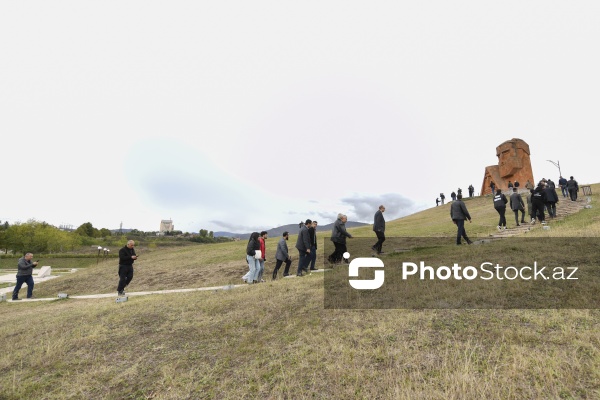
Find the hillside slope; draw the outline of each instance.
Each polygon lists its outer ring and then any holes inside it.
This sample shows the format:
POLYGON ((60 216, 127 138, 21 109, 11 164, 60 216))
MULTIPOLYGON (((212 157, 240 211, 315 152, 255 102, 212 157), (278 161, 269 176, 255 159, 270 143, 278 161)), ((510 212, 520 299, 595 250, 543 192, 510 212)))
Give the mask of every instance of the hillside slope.
MULTIPOLYGON (((229 399, 272 398, 395 398, 459 399, 466 398, 595 398, 600 397, 600 314, 599 310, 328 310, 323 307, 323 274, 313 274, 304 278, 286 279, 227 291, 136 297, 118 305, 108 298, 90 301, 67 300, 44 303, 0 304, 0 353, 0 399, 44 398, 49 399, 144 399, 225 398, 229 399)), ((245 243, 240 242, 143 253, 131 290, 233 282, 246 270, 243 258, 245 243)), ((117 282, 116 265, 99 265, 65 279, 37 286, 35 295, 52 294, 72 285, 81 293, 113 290, 117 282)), ((454 229, 444 208, 439 207, 388 223, 388 235, 424 234, 453 236, 454 229)), ((600 236, 600 209, 597 195, 593 195, 592 207, 551 225, 550 231, 536 229, 526 235, 600 236)), ((484 236, 496 222, 488 199, 473 199, 467 203, 473 215, 472 231, 484 236)), ((367 227, 354 229, 354 235, 374 237, 367 227)), ((470 245, 452 250, 473 250, 470 245)), ((268 241, 269 250, 276 244, 268 241)))

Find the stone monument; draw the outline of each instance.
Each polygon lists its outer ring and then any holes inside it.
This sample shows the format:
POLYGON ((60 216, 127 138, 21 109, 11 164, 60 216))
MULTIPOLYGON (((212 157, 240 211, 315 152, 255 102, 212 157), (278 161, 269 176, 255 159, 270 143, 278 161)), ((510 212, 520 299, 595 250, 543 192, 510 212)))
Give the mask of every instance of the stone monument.
POLYGON ((513 182, 518 181, 520 185, 519 189, 525 189, 525 185, 528 179, 535 186, 530 159, 530 150, 528 144, 521 139, 514 138, 499 145, 496 149, 496 154, 498 158, 498 165, 494 165, 486 167, 480 194, 485 195, 492 193, 490 186, 491 182, 495 182, 495 187, 504 191, 508 189, 508 181, 513 182))

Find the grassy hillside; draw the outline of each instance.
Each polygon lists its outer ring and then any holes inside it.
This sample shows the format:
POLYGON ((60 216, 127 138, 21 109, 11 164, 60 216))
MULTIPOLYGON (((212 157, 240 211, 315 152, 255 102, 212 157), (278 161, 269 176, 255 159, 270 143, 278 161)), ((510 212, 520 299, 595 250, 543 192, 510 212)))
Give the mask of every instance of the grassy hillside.
MULTIPOLYGON (((323 274, 313 274, 304 278, 288 279, 226 291, 132 297, 125 303, 117 304, 111 299, 0 304, 0 389, 0 399, 44 398, 53 399, 89 399, 288 398, 413 398, 433 399, 492 398, 600 398, 600 310, 326 310, 323 306, 323 274)), ((247 269, 244 259, 245 241, 142 253, 130 291, 221 285, 241 282, 240 277, 247 269)), ((36 297, 54 296, 60 291, 76 294, 115 292, 118 279, 114 262, 109 262, 36 286, 36 297)), ((447 205, 387 223, 387 236, 455 236, 447 205)), ((600 236, 600 203, 594 194, 591 208, 551 225, 551 231, 536 229, 526 234, 533 236, 600 236)), ((466 227, 471 236, 486 237, 495 227, 498 219, 489 198, 466 200, 474 222, 466 227)), ((267 277, 272 269, 276 237, 267 241, 267 277)), ((354 236, 374 237, 369 227, 353 229, 354 236)), ((457 248, 450 243, 452 251, 469 251, 469 246, 457 248)), ((289 246, 292 250, 296 237, 290 237, 289 246)), ((600 185, 594 185, 593 191, 600 194, 600 185)))

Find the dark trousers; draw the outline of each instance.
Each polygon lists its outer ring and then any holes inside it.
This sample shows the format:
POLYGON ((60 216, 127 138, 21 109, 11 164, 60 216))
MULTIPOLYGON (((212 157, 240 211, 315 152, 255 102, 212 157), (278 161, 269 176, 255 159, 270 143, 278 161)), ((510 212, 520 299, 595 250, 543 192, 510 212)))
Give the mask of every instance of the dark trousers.
POLYGON ((333 253, 329 256, 328 260, 333 263, 336 263, 341 261, 343 257, 343 253, 347 251, 346 243, 342 243, 334 242, 335 249, 333 253))
POLYGON ((23 284, 26 283, 27 285, 27 298, 31 298, 34 286, 34 281, 32 277, 32 275, 26 275, 24 276, 16 276, 16 285, 13 291, 12 298, 14 300, 18 298, 18 294, 23 284))
POLYGON ((501 226, 506 226, 506 219, 505 215, 506 207, 498 207, 500 208, 495 208, 497 212, 498 212, 500 216, 498 225, 501 226))
POLYGON ((545 214, 544 212, 545 204, 540 202, 532 202, 532 212, 534 220, 537 217, 541 223, 545 221, 545 214))
POLYGON ((524 209, 516 209, 518 210, 513 210, 515 217, 516 224, 519 225, 519 221, 518 216, 520 210, 521 213, 521 223, 524 223, 524 216, 525 214, 524 209))
POLYGON ((133 266, 131 265, 119 265, 118 273, 120 278, 117 290, 119 292, 123 291, 126 286, 130 283, 133 277, 133 266))
POLYGON ((452 220, 456 223, 457 227, 457 244, 461 244, 461 237, 463 237, 469 244, 469 239, 466 233, 464 226, 465 220, 459 219, 455 220, 452 220))
POLYGON ((317 256, 316 250, 317 250, 315 245, 311 246, 311 252, 309 257, 310 265, 310 269, 313 270, 315 269, 315 265, 317 256))
POLYGON ((572 201, 576 201, 577 199, 577 190, 575 189, 569 189, 570 198, 572 201))
POLYGON ((272 275, 274 281, 277 277, 278 272, 283 263, 285 262, 285 267, 283 275, 285 276, 289 275, 289 270, 291 265, 291 261, 289 258, 285 261, 277 259, 276 262, 275 268, 272 275))
POLYGON ((561 185, 561 191, 563 195, 563 197, 567 197, 569 195, 568 190, 566 186, 567 185, 563 185, 562 187, 561 185))
POLYGON ((554 202, 548 202, 546 206, 549 216, 552 218, 556 217, 556 203, 554 202))
POLYGON ((381 253, 382 249, 382 245, 385 240, 386 240, 384 232, 377 231, 374 233, 376 233, 378 240, 376 244, 374 246, 377 252, 380 253, 381 253))
POLYGON ((307 270, 310 260, 310 254, 304 251, 299 251, 299 258, 298 263, 297 274, 299 275, 301 274, 303 270, 307 270))

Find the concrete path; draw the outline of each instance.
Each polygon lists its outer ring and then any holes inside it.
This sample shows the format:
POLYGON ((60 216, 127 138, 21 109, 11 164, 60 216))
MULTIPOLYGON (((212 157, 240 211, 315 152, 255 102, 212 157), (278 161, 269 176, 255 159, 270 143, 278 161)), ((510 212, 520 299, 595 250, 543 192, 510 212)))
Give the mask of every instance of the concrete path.
MULTIPOLYGON (((159 290, 134 292, 126 292, 126 297, 130 297, 161 294, 184 293, 200 291, 207 291, 230 290, 236 288, 251 286, 247 284, 241 284, 239 285, 231 285, 207 287, 182 289, 159 290)), ((119 297, 114 293, 101 294, 77 295, 69 296, 68 299, 88 299, 115 298, 119 297)), ((52 301, 59 300, 58 297, 46 298, 35 298, 35 291, 34 294, 34 298, 30 299, 23 299, 15 301, 7 298, 6 303, 24 303, 46 301, 52 301)), ((311 272, 316 273, 323 272, 330 269, 321 269, 311 272)), ((285 278, 298 278, 294 275, 291 275, 285 278)), ((12 287, 10 291, 12 293, 12 287)), ((9 295, 6 297, 10 297, 10 293, 9 295)))
MULTIPOLYGON (((4 293, 8 296, 11 295, 14 289, 16 281, 16 268, 13 273, 0 275, 0 283, 11 283, 14 285, 8 287, 0 288, 0 295, 4 293)), ((34 274, 32 276, 34 280, 34 285, 56 278, 60 276, 66 275, 67 273, 61 273, 57 275, 50 275, 40 278, 36 275, 38 271, 34 270, 34 274)), ((78 271, 77 269, 71 269, 68 273, 74 273, 78 271)), ((26 284, 22 287, 26 288, 26 284)))

